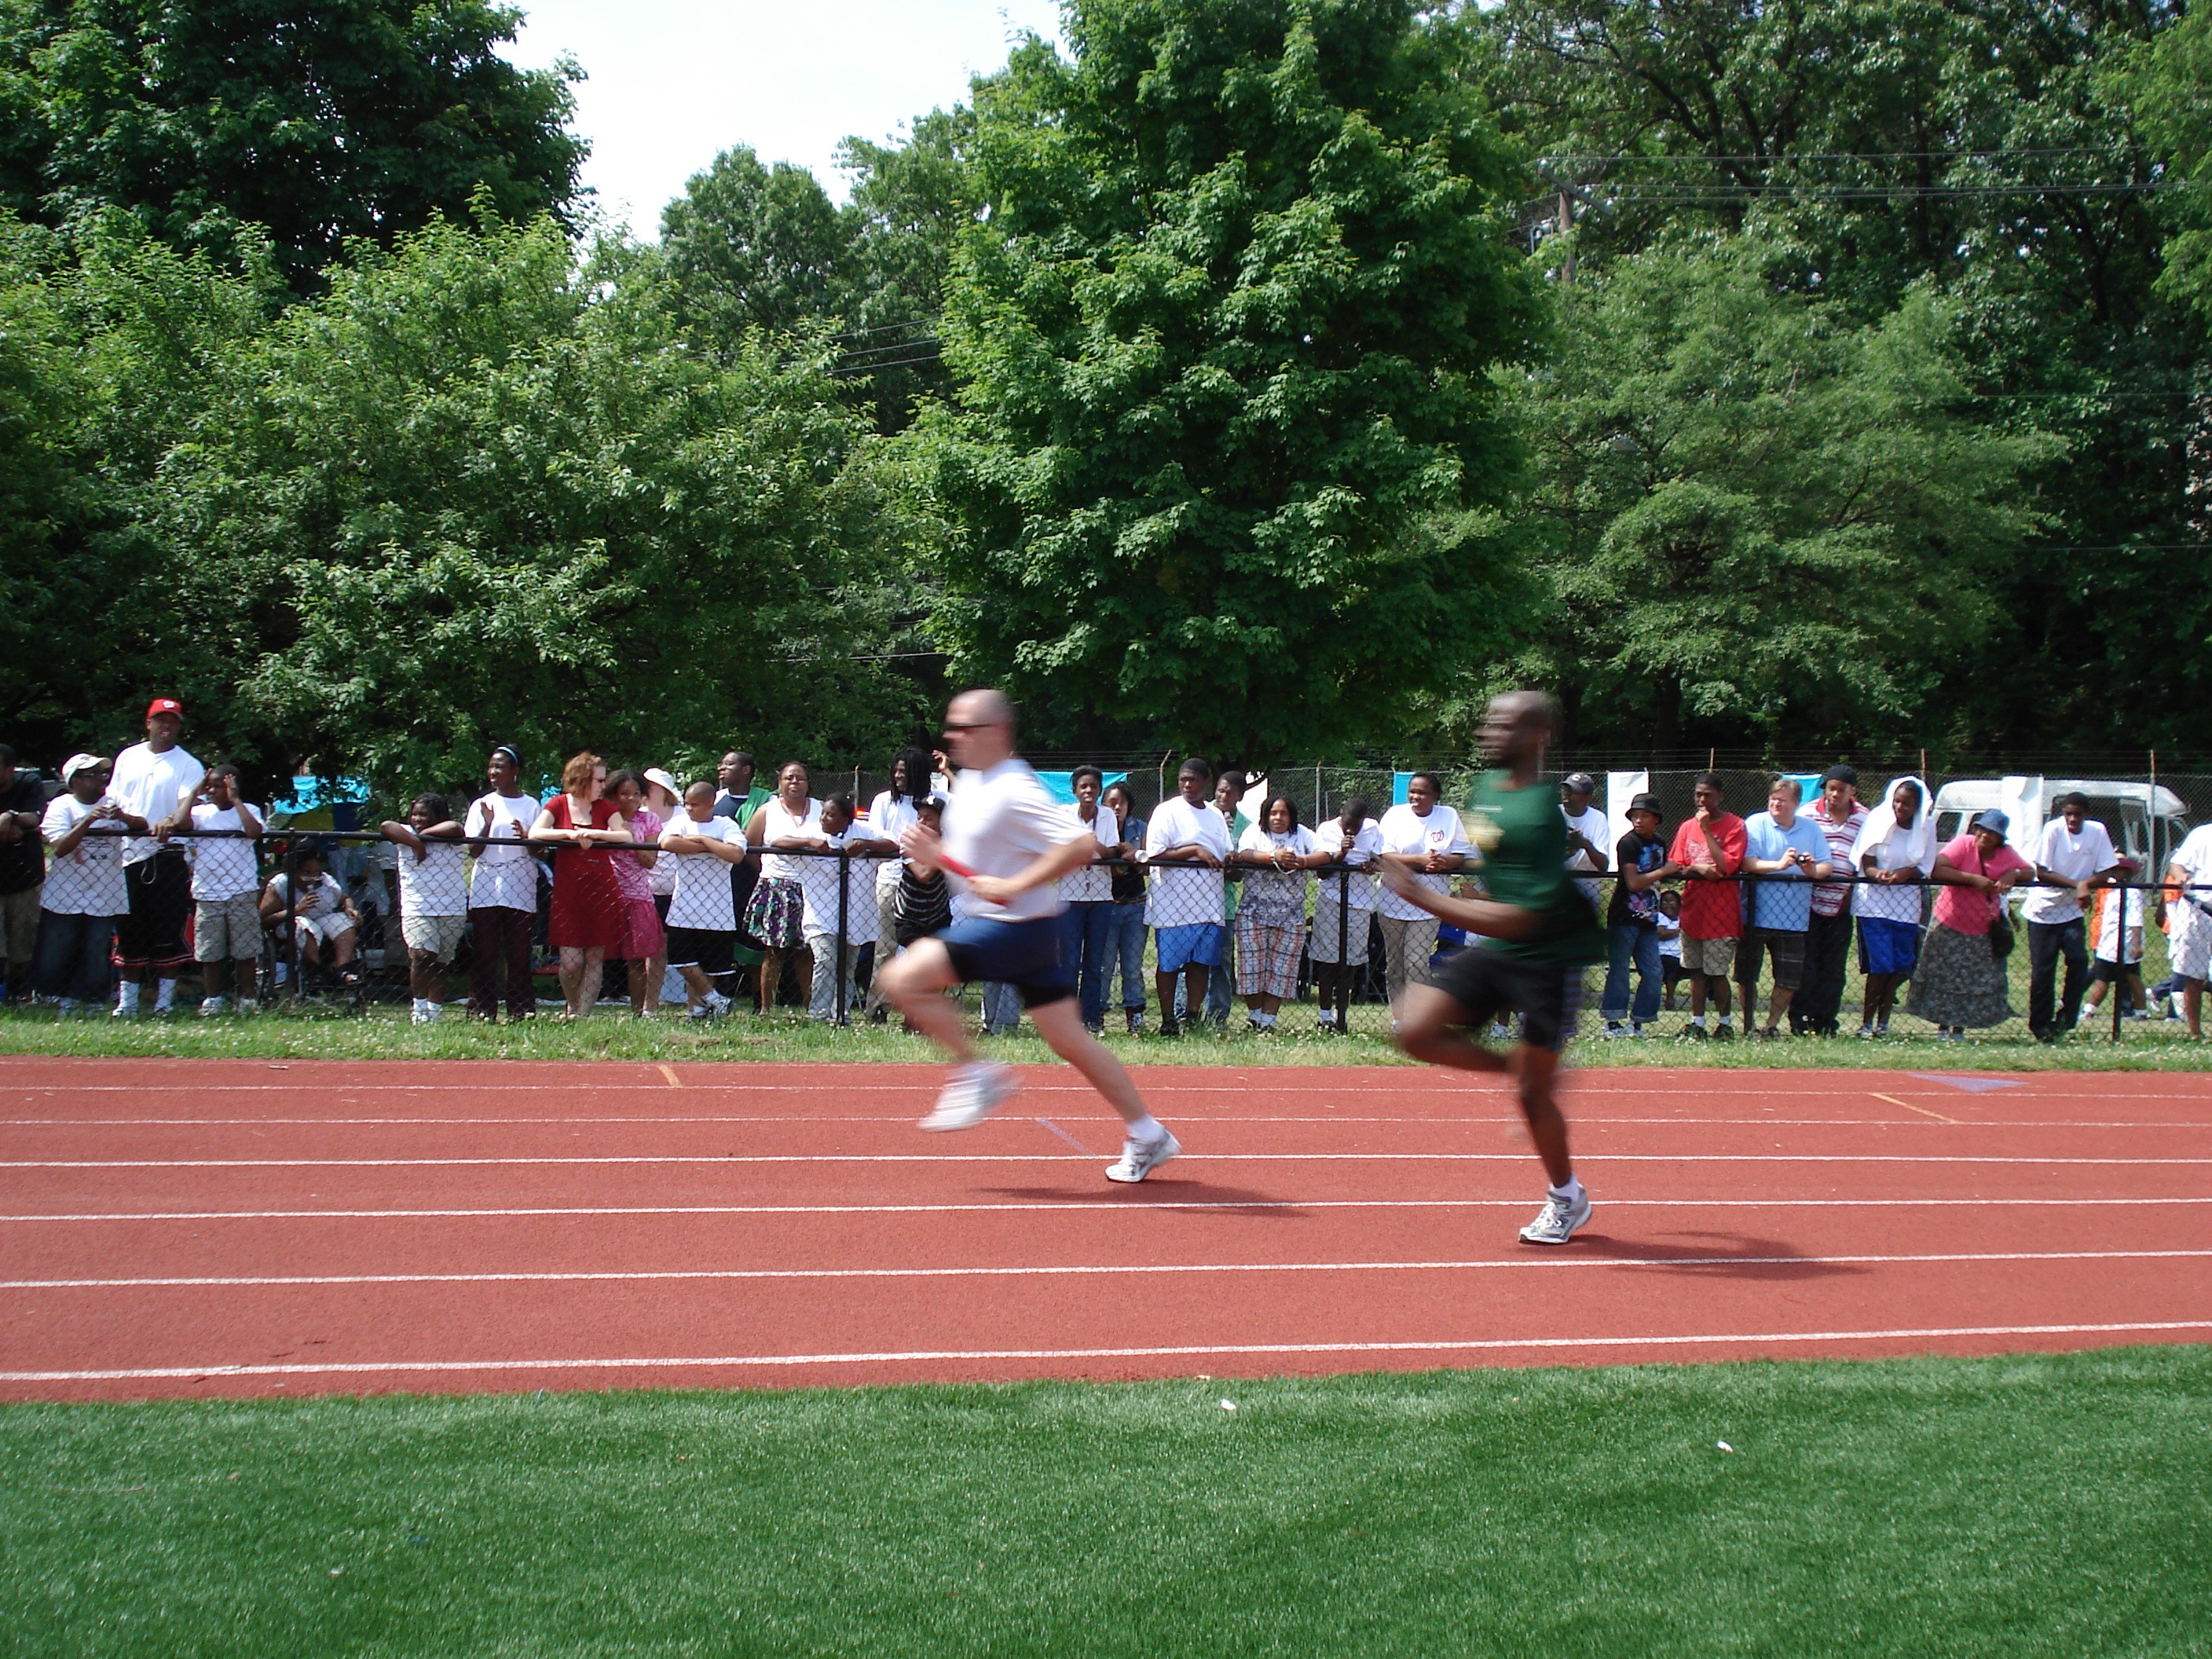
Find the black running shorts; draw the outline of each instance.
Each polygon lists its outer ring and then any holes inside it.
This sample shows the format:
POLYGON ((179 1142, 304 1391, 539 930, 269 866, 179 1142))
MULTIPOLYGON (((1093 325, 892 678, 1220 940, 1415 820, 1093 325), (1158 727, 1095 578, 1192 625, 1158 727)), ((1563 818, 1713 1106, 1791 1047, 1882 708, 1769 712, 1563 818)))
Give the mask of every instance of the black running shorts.
POLYGON ((1583 968, 1537 962, 1486 945, 1477 945, 1457 953, 1436 972, 1433 984, 1461 1006, 1463 1024, 1482 1027, 1510 1012, 1520 1015, 1522 1042, 1560 1053, 1572 1036, 1583 996, 1583 968))

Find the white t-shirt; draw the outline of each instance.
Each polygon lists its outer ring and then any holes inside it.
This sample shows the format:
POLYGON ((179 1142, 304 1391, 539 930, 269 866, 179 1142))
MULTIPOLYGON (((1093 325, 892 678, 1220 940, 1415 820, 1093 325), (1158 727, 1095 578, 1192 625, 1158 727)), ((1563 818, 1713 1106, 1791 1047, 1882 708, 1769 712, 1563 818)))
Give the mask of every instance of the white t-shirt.
MULTIPOLYGON (((1439 803, 1425 817, 1416 814, 1410 804, 1395 805, 1385 812, 1378 824, 1382 852, 1417 858, 1432 854, 1468 855, 1474 852, 1455 811, 1439 803)), ((1428 918, 1429 913, 1384 890, 1378 896, 1382 916, 1407 921, 1428 918)), ((1419 873, 1414 878, 1421 885, 1442 895, 1449 892, 1450 877, 1443 874, 1419 873)))
MULTIPOLYGON (((2043 827, 2035 855, 2036 864, 2070 880, 2080 880, 2111 868, 2118 860, 2107 830, 2099 821, 2085 817, 2080 834, 2069 831, 2063 816, 2054 817, 2043 827)), ((2048 925, 2068 922, 2081 917, 2083 909, 2069 890, 2047 887, 2029 888, 2021 903, 2021 915, 2027 921, 2048 925)))
MULTIPOLYGON (((173 817, 198 789, 206 773, 201 763, 180 745, 158 754, 143 743, 126 748, 115 758, 107 797, 125 810, 146 820, 149 829, 173 817)), ((151 836, 127 838, 122 860, 126 866, 154 856, 162 845, 151 836)))
MULTIPOLYGON (((791 813, 778 798, 773 797, 758 809, 763 822, 763 848, 769 848, 779 840, 798 836, 821 836, 819 799, 808 798, 803 817, 791 813)), ((803 866, 816 861, 811 858, 787 856, 764 851, 760 859, 760 878, 763 882, 775 880, 798 881, 802 878, 803 866)))
MULTIPOLYGON (((1852 905, 1856 916, 1917 925, 1923 920, 1923 886, 1913 884, 1887 885, 1862 882, 1854 886, 1852 905)), ((1914 866, 1910 830, 1894 826, 1885 838, 1867 849, 1877 871, 1889 871, 1914 866)))
MULTIPOLYGON (((1096 864, 1079 867, 1060 879, 1059 895, 1065 902, 1100 902, 1111 901, 1114 871, 1111 866, 1096 864)), ((1103 849, 1119 845, 1118 823, 1114 813, 1102 805, 1096 805, 1094 820, 1087 824, 1082 819, 1080 804, 1066 807, 1069 824, 1068 839, 1091 833, 1103 849)))
POLYGON ((527 848, 526 838, 541 810, 540 803, 527 795, 506 796, 487 793, 471 804, 464 826, 470 837, 489 837, 492 843, 475 849, 475 866, 467 902, 470 908, 502 908, 534 911, 536 908, 538 865, 527 848))
POLYGON ((1224 878, 1221 870, 1180 862, 1153 862, 1161 853, 1179 847, 1196 845, 1218 859, 1225 859, 1231 848, 1229 825, 1218 810, 1209 802, 1194 805, 1175 794, 1158 805, 1148 823, 1144 856, 1152 867, 1146 921, 1155 928, 1207 923, 1220 924, 1224 917, 1224 878))
MULTIPOLYGON (((918 823, 917 804, 914 797, 896 797, 888 790, 878 793, 869 805, 866 826, 870 836, 897 844, 904 832, 918 823)), ((878 888, 895 890, 904 866, 903 858, 884 860, 876 866, 878 888)))
MULTIPOLYGON (((1249 916, 1258 923, 1275 927, 1304 921, 1306 889, 1310 876, 1304 867, 1288 870, 1243 866, 1243 888, 1237 914, 1249 916)), ((1238 852, 1268 854, 1285 850, 1303 860, 1316 851, 1314 835, 1302 825, 1285 834, 1274 834, 1255 824, 1248 827, 1239 841, 1238 852)))
MULTIPOLYGON (((126 882, 121 867, 125 837, 88 832, 69 854, 55 855, 51 860, 40 896, 40 908, 57 914, 108 916, 125 915, 129 908, 126 882)), ((42 818, 41 833, 49 845, 94 813, 98 803, 88 805, 65 792, 48 803, 42 818)), ((112 827, 112 821, 96 827, 102 830, 112 827)))
MULTIPOLYGON (((191 894, 196 900, 216 902, 256 891, 260 881, 254 841, 241 837, 238 839, 216 838, 184 842, 192 871, 191 894)), ((193 807, 190 823, 196 831, 240 831, 246 827, 238 808, 221 809, 204 802, 193 807)), ((249 803, 246 805, 258 823, 263 821, 259 809, 249 803)))
POLYGON ((403 918, 465 915, 470 902, 465 852, 459 842, 426 838, 420 859, 411 848, 386 842, 398 855, 394 866, 398 881, 400 913, 403 918))
MULTIPOLYGON (((838 931, 839 861, 832 858, 815 857, 792 860, 802 866, 799 878, 804 903, 803 932, 809 937, 834 939, 838 931)), ((875 942, 879 933, 875 889, 876 860, 855 857, 846 862, 845 935, 848 945, 875 942)), ((855 826, 853 831, 828 838, 832 848, 845 847, 857 836, 863 842, 876 839, 872 826, 855 826)))
MULTIPOLYGON (((1602 871, 1609 867, 1604 850, 1610 845, 1610 831, 1606 814, 1594 804, 1578 816, 1568 811, 1563 801, 1560 811, 1569 830, 1581 833, 1599 852, 1595 857, 1581 850, 1571 851, 1565 867, 1571 871, 1602 871)), ((1602 915, 1601 883, 1585 879, 1576 884, 1595 908, 1602 915)))
MULTIPOLYGON (((948 855, 980 875, 1013 878, 1050 850, 1073 840, 1064 805, 1052 799, 1026 761, 1012 757, 987 769, 962 770, 956 778, 942 817, 943 846, 948 855)), ((967 893, 963 878, 947 872, 957 902, 965 894, 968 913, 980 919, 1013 921, 1038 920, 1057 915, 1064 909, 1054 884, 1028 889, 1005 906, 988 903, 967 893)))
MULTIPOLYGON (((737 930, 730 863, 705 852, 678 854, 662 851, 658 864, 674 866, 676 883, 666 920, 667 927, 715 933, 732 933, 737 930)), ((741 845, 744 840, 744 829, 732 818, 711 817, 702 823, 680 809, 664 826, 663 837, 686 836, 741 845)))
MULTIPOLYGON (((1370 870, 1382 847, 1379 825, 1373 819, 1364 819, 1352 835, 1349 853, 1346 851, 1344 830, 1340 820, 1333 818, 1313 830, 1314 848, 1335 861, 1370 870)), ((1356 910, 1372 910, 1376 903, 1377 879, 1374 873, 1322 873, 1317 879, 1320 901, 1334 903, 1340 890, 1346 907, 1356 910)))

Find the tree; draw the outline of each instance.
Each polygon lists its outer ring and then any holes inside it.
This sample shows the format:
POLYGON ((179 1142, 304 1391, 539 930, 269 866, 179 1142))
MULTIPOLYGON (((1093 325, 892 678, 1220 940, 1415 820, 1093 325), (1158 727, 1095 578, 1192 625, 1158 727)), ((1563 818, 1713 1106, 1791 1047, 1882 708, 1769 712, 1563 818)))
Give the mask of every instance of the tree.
POLYGON ((574 68, 524 71, 498 55, 521 14, 480 0, 0 0, 0 206, 59 226, 119 206, 162 240, 231 256, 245 224, 265 226, 278 265, 295 291, 307 292, 352 240, 386 247, 440 212, 459 216, 479 194, 510 221, 568 210, 587 147, 568 131, 574 68))
POLYGON ((765 167, 750 149, 739 145, 723 152, 663 211, 661 246, 683 319, 708 339, 737 349, 749 331, 783 332, 839 316, 846 304, 852 236, 850 228, 811 173, 785 161, 765 167))
POLYGON ((1961 404, 1964 371, 1944 307, 1920 293, 1882 321, 1854 330, 1766 278, 1759 245, 1741 238, 1672 245, 1615 261, 1562 295, 1557 362, 1520 380, 1519 407, 1536 482, 1526 531, 1549 602, 1521 671, 1563 689, 1580 739, 1677 748, 1689 720, 1735 725, 1798 746, 1875 737, 1909 722, 1949 723, 1934 693, 1944 665, 1999 624, 1989 578, 2039 520, 2019 480, 2059 447, 2049 437, 1990 432, 1961 404))
POLYGON ((944 337, 961 389, 958 409, 926 413, 913 434, 948 517, 935 629, 963 674, 1085 703, 1103 716, 1158 718, 1170 740, 1256 760, 1378 738, 1495 634, 1510 574, 1480 553, 1480 511, 1503 500, 1515 475, 1513 445, 1486 370, 1530 346, 1538 313, 1498 206, 1513 187, 1504 146, 1409 0, 1079 0, 1066 10, 1072 60, 1033 39, 976 92, 975 191, 988 217, 962 237, 949 283, 944 337))
POLYGON ((2160 202, 2172 232, 2162 250, 2161 291, 2212 319, 2212 13, 2196 9, 2156 39, 2140 42, 2113 67, 2112 90, 2132 105, 2138 121, 2167 167, 2170 188, 2160 202))

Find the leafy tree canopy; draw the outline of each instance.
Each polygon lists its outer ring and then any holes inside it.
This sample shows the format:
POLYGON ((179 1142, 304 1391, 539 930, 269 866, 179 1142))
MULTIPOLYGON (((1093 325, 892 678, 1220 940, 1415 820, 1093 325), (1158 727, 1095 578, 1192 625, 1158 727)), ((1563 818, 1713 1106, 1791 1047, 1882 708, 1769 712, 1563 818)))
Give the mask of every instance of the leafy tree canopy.
POLYGON ((519 11, 471 0, 0 0, 0 203, 27 218, 64 225, 119 207, 161 240, 230 256, 247 224, 264 227, 278 267, 295 290, 306 292, 355 239, 386 247, 440 212, 459 216, 479 195, 510 221, 566 210, 574 197, 586 145, 567 131, 575 70, 520 70, 497 53, 514 34, 519 11))
POLYGON ((953 262, 944 327, 961 404, 917 429, 949 518, 937 628, 963 673, 1006 681, 1018 692, 1160 720, 1170 740, 1253 758, 1358 742, 1390 732, 1444 674, 1494 639, 1505 575, 1481 556, 1472 514, 1502 501, 1514 475, 1513 443, 1486 371, 1531 345, 1537 311, 1498 207, 1512 191, 1510 162, 1481 107, 1409 0, 1079 0, 1066 9, 1070 59, 1033 40, 976 93, 975 188, 988 220, 964 234, 953 262))

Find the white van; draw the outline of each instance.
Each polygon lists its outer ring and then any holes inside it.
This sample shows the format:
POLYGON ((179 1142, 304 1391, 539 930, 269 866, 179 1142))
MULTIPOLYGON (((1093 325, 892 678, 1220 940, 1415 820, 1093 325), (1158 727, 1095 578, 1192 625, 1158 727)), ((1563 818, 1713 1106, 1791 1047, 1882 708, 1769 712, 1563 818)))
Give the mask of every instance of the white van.
POLYGON ((1936 791, 1936 811, 1939 843, 1959 836, 1978 813, 1994 807, 2008 814, 2008 844, 2033 861, 2045 823, 2056 814, 2054 802, 2067 793, 2078 792, 2088 799, 2088 816, 2105 823, 2121 854, 2137 859, 2148 875, 2162 874, 2163 865, 2189 831, 2185 804, 2172 791, 2142 781, 2012 775, 1999 779, 1960 780, 1945 784, 1936 791))

